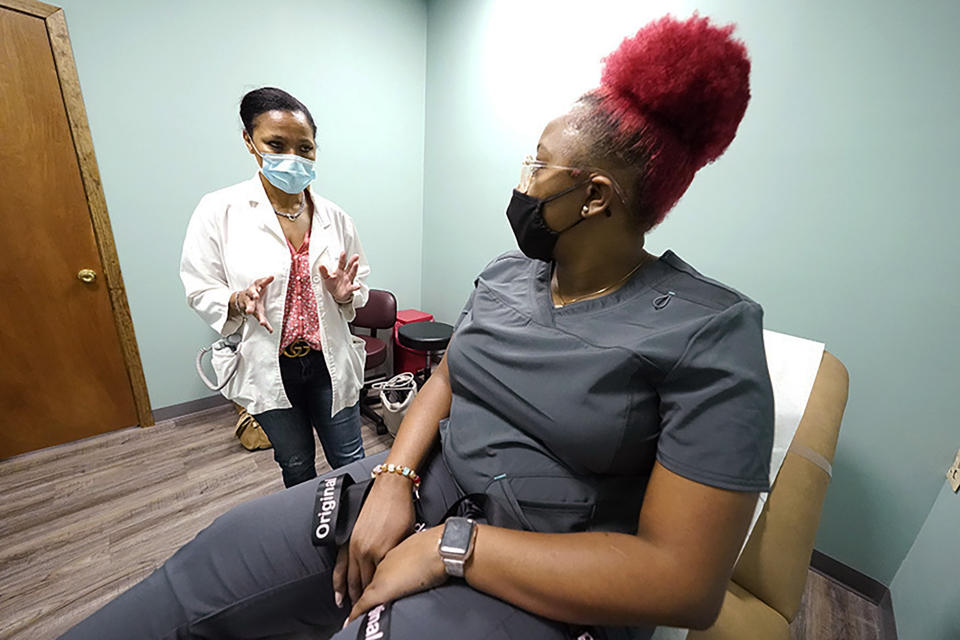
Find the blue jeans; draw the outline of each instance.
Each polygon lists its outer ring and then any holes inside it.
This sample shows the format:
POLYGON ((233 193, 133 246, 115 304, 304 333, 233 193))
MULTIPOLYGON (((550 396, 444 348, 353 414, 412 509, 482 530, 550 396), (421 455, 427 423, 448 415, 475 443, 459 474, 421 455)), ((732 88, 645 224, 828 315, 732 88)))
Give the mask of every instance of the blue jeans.
POLYGON ((331 417, 332 389, 330 377, 321 351, 315 350, 300 358, 280 357, 281 376, 285 391, 292 405, 289 409, 271 410, 254 416, 273 444, 275 461, 281 466, 284 485, 289 487, 316 478, 314 430, 319 438, 326 458, 331 467, 335 469, 364 457, 360 426, 359 404, 346 408, 331 417))

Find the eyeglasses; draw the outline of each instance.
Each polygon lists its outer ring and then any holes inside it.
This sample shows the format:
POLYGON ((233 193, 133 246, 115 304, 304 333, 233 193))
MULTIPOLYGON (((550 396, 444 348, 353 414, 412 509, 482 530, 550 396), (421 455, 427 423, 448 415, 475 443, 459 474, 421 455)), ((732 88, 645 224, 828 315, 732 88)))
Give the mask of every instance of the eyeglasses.
POLYGON ((610 180, 615 191, 625 205, 627 202, 622 190, 614 177, 610 175, 605 171, 597 168, 585 167, 574 167, 552 164, 537 160, 528 154, 522 163, 521 174, 518 189, 521 193, 526 193, 538 171, 542 169, 550 169, 570 171, 574 177, 583 172, 588 172, 602 175, 610 180))
POLYGON ((532 156, 528 155, 522 162, 521 175, 518 189, 525 194, 532 182, 537 172, 542 169, 551 169, 572 171, 575 178, 582 169, 577 167, 571 167, 551 164, 534 159, 532 156))

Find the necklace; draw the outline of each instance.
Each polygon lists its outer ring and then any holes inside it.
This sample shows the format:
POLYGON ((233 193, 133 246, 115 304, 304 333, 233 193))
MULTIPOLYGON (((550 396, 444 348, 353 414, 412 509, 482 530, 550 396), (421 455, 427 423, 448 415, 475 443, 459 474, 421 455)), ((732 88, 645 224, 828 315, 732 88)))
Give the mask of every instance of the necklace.
POLYGON ((595 291, 568 299, 560 293, 556 269, 554 271, 552 281, 552 291, 560 301, 559 307, 602 294, 625 282, 628 278, 638 271, 647 261, 644 255, 635 267, 615 282, 595 291))
POLYGON ((282 216, 292 221, 294 221, 302 214, 305 209, 306 199, 301 192, 301 199, 300 204, 298 210, 294 213, 289 213, 278 211, 274 207, 275 215, 282 216))

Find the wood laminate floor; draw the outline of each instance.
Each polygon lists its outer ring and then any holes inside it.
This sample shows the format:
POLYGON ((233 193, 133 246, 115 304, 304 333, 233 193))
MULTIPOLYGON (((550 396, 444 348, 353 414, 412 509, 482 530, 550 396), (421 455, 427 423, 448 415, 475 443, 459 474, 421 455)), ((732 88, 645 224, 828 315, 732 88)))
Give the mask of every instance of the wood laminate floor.
MULTIPOLYGON (((270 451, 245 452, 232 434, 236 413, 228 405, 160 423, 148 429, 128 429, 0 461, 0 640, 47 640, 55 637, 151 572, 217 516, 240 502, 283 489, 279 471, 270 451)), ((811 571, 801 611, 791 628, 794 640, 879 640, 877 607, 811 571)), ((390 436, 377 436, 365 420, 362 434, 368 455, 389 447, 390 436)), ((329 469, 318 447, 318 473, 329 469)))
POLYGON ((896 640, 884 635, 881 610, 879 606, 831 579, 813 570, 809 571, 800 609, 790 627, 792 640, 896 640))

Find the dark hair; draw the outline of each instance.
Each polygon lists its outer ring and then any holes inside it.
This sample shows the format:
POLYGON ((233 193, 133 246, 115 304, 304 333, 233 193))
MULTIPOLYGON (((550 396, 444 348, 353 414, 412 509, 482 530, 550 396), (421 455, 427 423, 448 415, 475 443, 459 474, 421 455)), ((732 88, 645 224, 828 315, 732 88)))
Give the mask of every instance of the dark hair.
POLYGON ((307 107, 292 95, 278 88, 270 87, 263 87, 251 91, 244 95, 241 101, 239 111, 241 120, 247 133, 252 136, 254 125, 254 120, 263 113, 274 110, 303 113, 311 127, 314 137, 316 136, 316 126, 311 114, 307 107))
POLYGON ((648 229, 660 223, 686 190, 698 170, 720 156, 733 139, 750 97, 749 84, 750 63, 744 44, 731 36, 735 26, 717 27, 695 14, 684 22, 668 16, 647 25, 606 58, 600 87, 580 98, 575 110, 577 125, 587 142, 586 152, 594 162, 600 160, 629 169, 636 174, 629 187, 630 207, 635 209, 642 225, 648 229))

